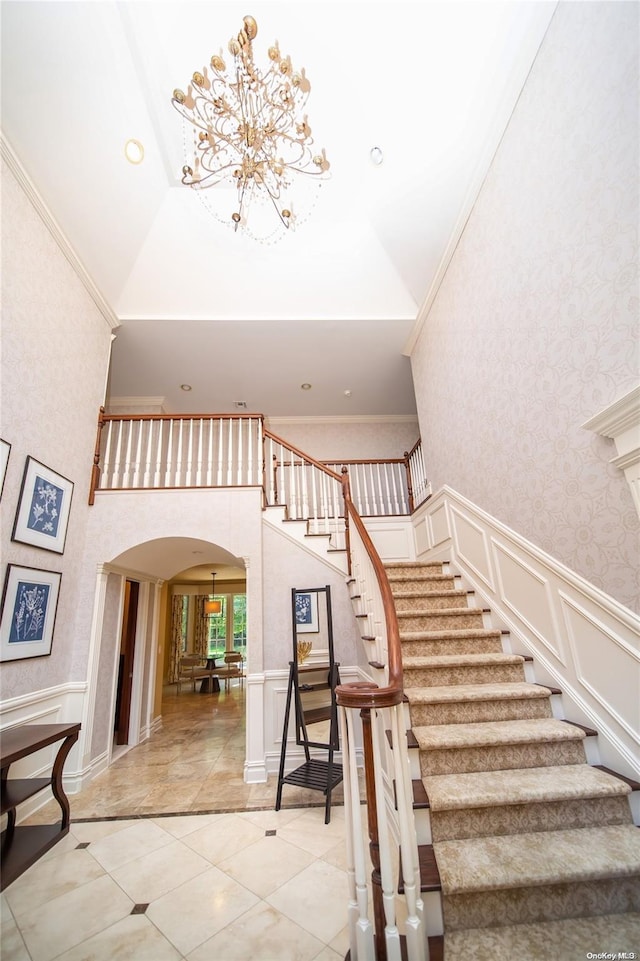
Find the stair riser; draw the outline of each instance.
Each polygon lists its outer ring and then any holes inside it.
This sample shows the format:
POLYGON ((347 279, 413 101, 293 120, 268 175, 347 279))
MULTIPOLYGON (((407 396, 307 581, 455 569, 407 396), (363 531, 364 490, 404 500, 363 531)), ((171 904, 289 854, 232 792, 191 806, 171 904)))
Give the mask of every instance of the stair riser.
POLYGON ((404 668, 404 684, 405 688, 415 687, 450 686, 471 684, 524 682, 525 678, 522 662, 518 664, 490 665, 483 666, 479 665, 440 667, 404 668))
POLYGON ((488 701, 442 702, 430 704, 410 704, 410 710, 413 727, 443 724, 464 724, 488 721, 518 720, 551 717, 552 713, 549 698, 534 697, 536 698, 514 698, 497 701, 488 701))
POLYGON ((466 593, 440 595, 435 593, 431 595, 427 594, 423 594, 414 597, 396 596, 394 598, 395 608, 398 613, 405 613, 415 611, 452 609, 450 608, 468 609, 468 598, 466 593))
POLYGON ((469 773, 479 771, 506 770, 547 766, 585 763, 585 753, 582 739, 541 743, 501 745, 475 748, 466 748, 443 750, 419 750, 421 777, 439 774, 469 773))
POLYGON ((458 611, 439 611, 416 613, 406 613, 398 612, 398 621, 400 632, 415 631, 438 631, 470 629, 474 630, 483 628, 483 616, 480 610, 474 611, 462 608, 458 611))
POLYGON ((463 638, 424 639, 416 640, 402 640, 402 656, 434 656, 466 654, 499 653, 503 651, 502 643, 500 637, 472 638, 463 638))
POLYGON ((605 825, 627 824, 631 820, 629 804, 626 795, 615 797, 585 798, 481 808, 468 808, 444 811, 431 811, 430 825, 433 841, 439 841, 466 838, 512 835, 562 830, 569 825, 573 828, 598 827, 605 825))
MULTIPOLYGON (((444 896, 443 901, 445 931, 449 931, 574 918, 613 914, 640 910, 640 876, 624 878, 519 888, 462 895, 444 896)), ((603 946, 594 950, 605 950, 603 946)))

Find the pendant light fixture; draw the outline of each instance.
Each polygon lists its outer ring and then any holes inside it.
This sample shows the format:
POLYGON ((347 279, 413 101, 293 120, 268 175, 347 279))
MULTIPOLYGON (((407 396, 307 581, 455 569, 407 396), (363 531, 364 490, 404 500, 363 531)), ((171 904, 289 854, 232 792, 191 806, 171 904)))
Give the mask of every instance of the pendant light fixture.
POLYGON ((215 599, 215 572, 212 572, 212 583, 211 598, 205 601, 204 608, 204 612, 205 616, 208 616, 220 614, 222 609, 222 605, 221 601, 215 599))

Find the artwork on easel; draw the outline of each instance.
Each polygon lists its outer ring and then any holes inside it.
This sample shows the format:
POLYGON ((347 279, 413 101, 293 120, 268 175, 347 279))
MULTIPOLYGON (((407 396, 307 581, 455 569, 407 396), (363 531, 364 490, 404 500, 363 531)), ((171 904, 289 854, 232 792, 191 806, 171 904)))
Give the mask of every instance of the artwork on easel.
POLYGON ((295 595, 295 626, 297 634, 304 633, 319 633, 317 592, 297 592, 295 595))

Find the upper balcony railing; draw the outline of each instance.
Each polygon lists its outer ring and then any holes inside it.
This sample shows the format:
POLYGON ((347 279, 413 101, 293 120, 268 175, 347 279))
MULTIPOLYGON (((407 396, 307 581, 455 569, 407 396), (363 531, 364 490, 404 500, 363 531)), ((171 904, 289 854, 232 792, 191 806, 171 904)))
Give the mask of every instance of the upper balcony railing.
POLYGON ((345 517, 340 479, 344 467, 349 475, 354 505, 361 516, 389 516, 410 514, 429 494, 420 441, 404 457, 394 459, 317 461, 265 428, 262 414, 193 414, 182 416, 160 414, 112 415, 100 411, 89 502, 93 503, 96 490, 136 490, 257 486, 262 488, 265 506, 286 505, 289 519, 309 519, 315 532, 333 532, 337 518, 345 517))

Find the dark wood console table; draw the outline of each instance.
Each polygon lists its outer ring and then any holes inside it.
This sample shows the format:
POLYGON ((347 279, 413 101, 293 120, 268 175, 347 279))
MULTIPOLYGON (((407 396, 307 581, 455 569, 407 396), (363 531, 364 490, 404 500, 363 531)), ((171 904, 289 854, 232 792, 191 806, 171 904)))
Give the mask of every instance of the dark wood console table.
POLYGON ((63 767, 70 750, 77 741, 81 724, 63 724, 25 725, 4 731, 0 736, 0 757, 1 775, 0 790, 1 814, 7 814, 7 826, 1 837, 1 863, 0 890, 4 889, 68 833, 70 821, 70 806, 63 789, 62 778, 63 767), (54 824, 16 826, 16 809, 18 805, 49 786, 60 806, 62 814, 61 821, 54 824), (62 740, 49 777, 8 779, 10 764, 62 740))

